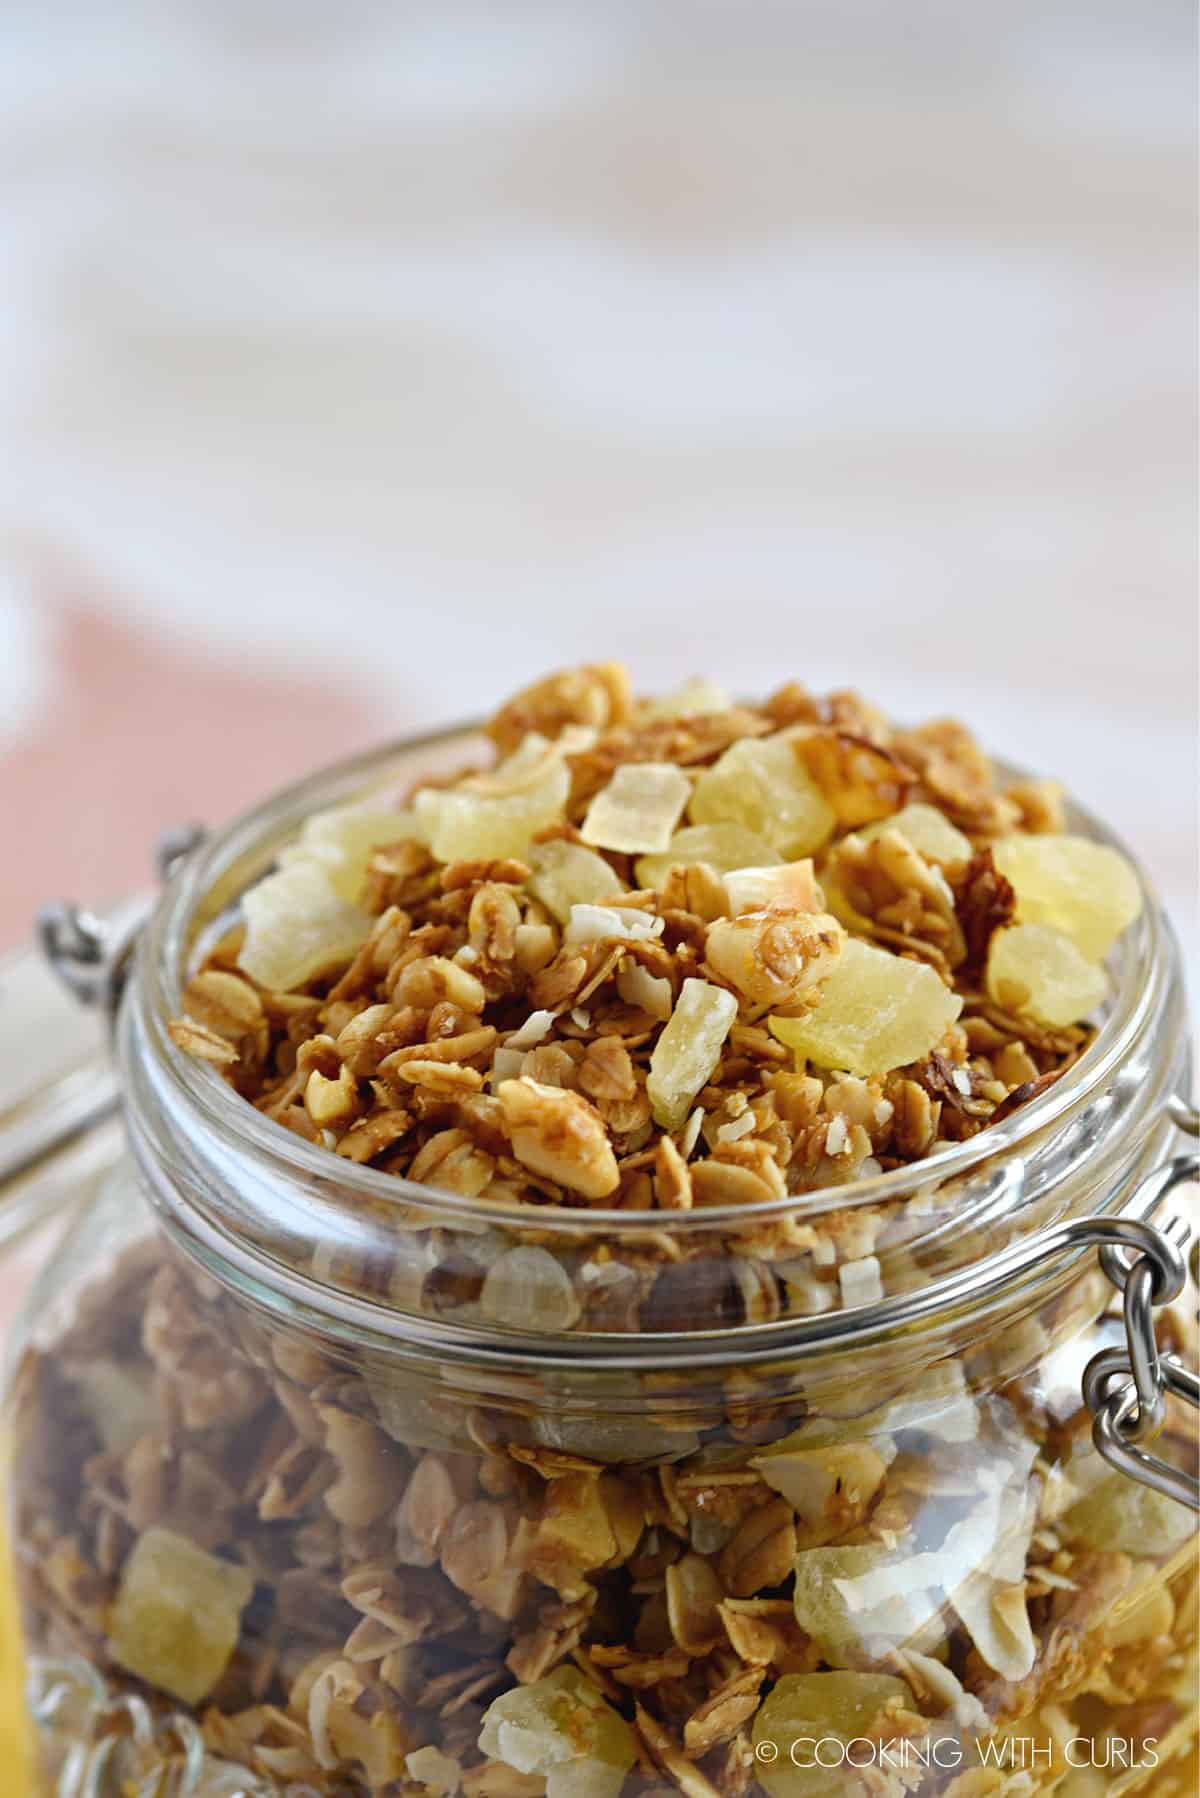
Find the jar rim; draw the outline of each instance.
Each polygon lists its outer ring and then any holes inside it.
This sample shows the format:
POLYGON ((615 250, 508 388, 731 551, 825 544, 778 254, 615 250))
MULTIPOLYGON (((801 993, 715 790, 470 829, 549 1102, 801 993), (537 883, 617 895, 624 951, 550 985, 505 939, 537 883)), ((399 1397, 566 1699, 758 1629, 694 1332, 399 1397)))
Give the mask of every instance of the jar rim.
MULTIPOLYGON (((998 1124, 921 1161, 837 1186, 760 1203, 665 1213, 508 1204, 466 1198, 338 1158, 264 1116, 231 1088, 211 1065, 182 1053, 169 1038, 168 1021, 182 1012, 184 983, 206 943, 229 927, 231 910, 311 812, 382 795, 439 772, 438 757, 457 767, 482 739, 470 724, 401 739, 332 765, 276 792, 206 841, 171 879, 140 939, 120 1018, 118 1050, 134 1147, 153 1200, 169 1230, 219 1278, 228 1278, 249 1296, 361 1339, 366 1334, 455 1358, 528 1358, 544 1369, 560 1354, 610 1366, 661 1363, 664 1344, 691 1345, 704 1357, 753 1351, 755 1361, 816 1349, 823 1335, 826 1349, 898 1326, 904 1288, 889 1281, 886 1298, 845 1299, 841 1308, 697 1330, 690 1306, 680 1329, 547 1333, 425 1316, 388 1293, 375 1297, 341 1265, 425 1232, 511 1234, 572 1254, 582 1239, 636 1252, 650 1236, 679 1256, 700 1235, 732 1259, 730 1243, 783 1219, 813 1225, 829 1214, 899 1202, 900 1232, 878 1250, 906 1252, 924 1318, 936 1316, 935 1292, 970 1264, 982 1276, 1005 1242, 1064 1212, 1101 1215, 1121 1203, 1116 1188, 1157 1131, 1179 1041, 1178 952, 1170 926, 1139 866, 1146 905, 1110 959, 1111 993, 1106 1016, 1088 1048, 1057 1082, 998 1124), (857 1313, 853 1334, 839 1321, 857 1313)), ((1128 854, 1116 833, 1074 805, 1071 826, 1128 854)), ((1021 770, 1000 763, 1005 777, 1021 778, 1021 770)))
MULTIPOLYGON (((337 762, 275 792, 206 840, 166 888, 141 938, 136 977, 145 997, 153 1045, 161 1051, 181 1096, 210 1127, 233 1130, 298 1176, 329 1177, 331 1153, 273 1122, 240 1097, 209 1063, 183 1053, 170 1041, 165 1024, 183 1010, 184 973, 195 942, 196 913, 217 889, 224 910, 234 893, 224 890, 233 863, 251 853, 264 832, 294 827, 310 811, 350 801, 365 776, 365 792, 381 784, 368 776, 399 756, 439 749, 476 737, 477 727, 469 723, 406 739, 337 762)), ((1088 1048, 1055 1083, 1004 1119, 922 1161, 849 1182, 779 1199, 655 1215, 655 1228, 670 1233, 771 1220, 784 1215, 807 1217, 895 1199, 923 1178, 957 1179, 1000 1157, 1010 1157, 1107 1085, 1150 1020, 1158 996, 1153 975, 1162 965, 1171 935, 1164 913, 1137 859, 1119 837, 1094 816, 1072 802, 1071 821, 1096 840, 1119 850, 1136 868, 1146 904, 1122 946, 1120 979, 1114 982, 1109 1011, 1088 1048)), ((582 1221, 616 1236, 646 1234, 646 1215, 596 1207, 506 1205, 466 1198, 363 1165, 338 1162, 338 1184, 348 1195, 417 1206, 447 1223, 506 1224, 578 1230, 582 1221)), ((1005 773, 1021 779, 1023 771, 1005 766, 1005 773)))

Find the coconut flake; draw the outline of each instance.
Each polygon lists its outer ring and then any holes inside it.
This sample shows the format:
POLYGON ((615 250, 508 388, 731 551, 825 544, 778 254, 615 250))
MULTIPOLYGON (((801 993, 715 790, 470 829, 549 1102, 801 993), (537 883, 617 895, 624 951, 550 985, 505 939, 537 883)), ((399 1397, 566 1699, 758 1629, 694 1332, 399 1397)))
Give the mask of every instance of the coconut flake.
POLYGON ((1013 1682, 1023 1680, 1030 1672, 1035 1662, 1037 1649, 1029 1621, 1023 1583, 1001 1584, 983 1574, 966 1582, 953 1596, 953 1606, 986 1664, 1002 1677, 1013 1682))
POLYGON ((621 962, 616 979, 618 993, 625 1003, 644 1011, 654 1018, 665 1021, 670 1017, 672 1006, 672 987, 668 977, 653 975, 637 961, 627 957, 621 962))
POLYGON ((690 1157, 696 1146, 705 1117, 704 1108, 697 1106, 688 1117, 679 1142, 680 1151, 686 1161, 690 1157))
POLYGON ((992 1728, 992 1720, 979 1700, 973 1693, 968 1693, 953 1670, 933 1657, 911 1649, 904 1649, 899 1655, 903 1673, 919 1704, 927 1695, 939 1704, 943 1715, 951 1715, 960 1728, 985 1734, 992 1728))
POLYGON ((814 875, 811 857, 778 865, 741 867, 728 872, 723 877, 732 916, 779 907, 817 912, 823 910, 823 897, 814 875))
POLYGON ((525 1050, 515 1049, 503 1044, 494 1051, 490 1073, 490 1082, 493 1090, 504 1080, 519 1078, 524 1064, 525 1050))
POLYGON ((593 797, 580 832, 585 842, 593 846, 628 853, 660 852, 668 848, 673 831, 692 792, 690 780, 678 767, 669 763, 628 763, 618 767, 608 785, 593 797))
POLYGON ((533 1011, 520 1027, 505 1038, 504 1048, 512 1050, 524 1050, 533 1048, 542 1042, 553 1027, 555 1014, 549 1010, 542 1009, 533 1011))
POLYGON ((642 942, 653 940, 662 934, 666 924, 662 918, 631 907, 611 907, 585 903, 572 905, 563 940, 567 945, 607 940, 642 942))

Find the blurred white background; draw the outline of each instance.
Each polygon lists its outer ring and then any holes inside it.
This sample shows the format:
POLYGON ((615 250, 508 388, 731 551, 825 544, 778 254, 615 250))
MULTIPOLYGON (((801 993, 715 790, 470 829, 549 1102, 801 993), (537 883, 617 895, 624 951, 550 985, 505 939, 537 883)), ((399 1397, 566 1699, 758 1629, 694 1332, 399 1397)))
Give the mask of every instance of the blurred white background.
POLYGON ((0 590, 0 830, 17 842, 0 930, 18 936, 31 899, 66 880, 90 896, 140 875, 149 830, 188 810, 215 816, 353 741, 473 711, 543 667, 598 653, 627 657, 646 686, 702 669, 750 692, 785 678, 860 686, 900 715, 960 711, 1002 752, 1061 774, 1144 853, 1189 930, 1195 890, 1196 498, 1194 7, 1189 2, 884 0, 403 5, 377 0, 46 0, 0 20, 0 234, 7 296, 0 316, 6 575, 0 590))

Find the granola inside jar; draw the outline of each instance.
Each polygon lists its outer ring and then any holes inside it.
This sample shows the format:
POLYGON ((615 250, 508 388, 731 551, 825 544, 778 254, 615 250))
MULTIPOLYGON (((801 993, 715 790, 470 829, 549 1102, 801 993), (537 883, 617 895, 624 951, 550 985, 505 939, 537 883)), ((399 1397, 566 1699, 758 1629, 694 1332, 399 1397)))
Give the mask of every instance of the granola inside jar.
POLYGON ((1195 1317, 1163 1300, 1162 1264, 1120 1262, 1125 1303, 1087 1244, 1153 1242, 1145 1221, 1180 1176, 1164 1159, 1187 1052, 1176 953, 1161 913, 1118 845, 1046 783, 999 776, 960 725, 899 731, 851 693, 819 701, 790 685, 758 706, 732 706, 706 682, 662 702, 634 701, 622 671, 607 664, 538 682, 486 728, 408 744, 333 770, 274 799, 187 858, 143 934, 118 1023, 132 1169, 89 1208, 44 1279, 11 1380, 11 1530, 48 1790, 347 1798, 692 1798, 1185 1792, 1196 1722, 1195 1515, 1099 1454, 1082 1385, 1087 1364, 1124 1353, 1134 1303, 1153 1304, 1168 1375, 1153 1459, 1182 1483, 1195 1445, 1186 1409, 1195 1317))

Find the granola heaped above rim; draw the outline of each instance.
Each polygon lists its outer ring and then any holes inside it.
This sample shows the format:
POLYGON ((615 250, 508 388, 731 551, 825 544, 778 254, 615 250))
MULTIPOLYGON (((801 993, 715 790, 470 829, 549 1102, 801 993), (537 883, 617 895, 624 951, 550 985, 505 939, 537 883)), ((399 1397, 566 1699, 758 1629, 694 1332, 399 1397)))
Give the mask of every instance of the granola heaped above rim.
POLYGON ((1064 831, 1061 794, 1049 781, 998 788, 990 763, 965 727, 948 719, 900 730, 853 692, 816 699, 791 682, 758 705, 734 705, 706 681, 665 700, 636 699, 620 665, 599 664, 549 676, 512 698, 487 725, 496 762, 403 797, 311 816, 274 871, 244 896, 244 919, 191 978, 173 1034, 181 1049, 214 1062, 239 1093, 279 1124, 351 1160, 482 1201, 656 1211, 760 1201, 825 1188, 922 1158, 1008 1114, 1059 1077, 1084 1048, 1108 985, 1102 960, 1142 903, 1137 875, 1115 850, 1064 831))

